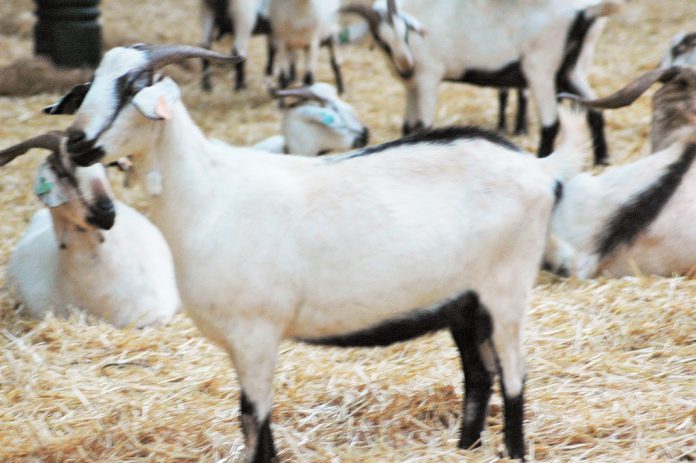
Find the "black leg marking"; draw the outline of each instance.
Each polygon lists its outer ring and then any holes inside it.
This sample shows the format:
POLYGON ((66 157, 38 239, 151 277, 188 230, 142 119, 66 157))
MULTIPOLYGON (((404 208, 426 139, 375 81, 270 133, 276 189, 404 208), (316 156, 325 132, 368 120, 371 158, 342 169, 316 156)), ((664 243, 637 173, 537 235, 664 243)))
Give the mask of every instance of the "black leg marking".
POLYGON ((313 344, 343 347, 364 347, 385 346, 409 340, 429 333, 456 326, 470 325, 479 306, 477 293, 469 291, 436 307, 423 310, 414 310, 409 316, 385 321, 380 324, 370 328, 342 335, 311 339, 301 339, 304 341, 313 344))
POLYGON ((307 73, 306 71, 303 82, 306 86, 313 85, 314 81, 314 78, 313 73, 308 71, 307 73))
POLYGON ((538 151, 538 157, 546 157, 552 153, 555 139, 559 131, 560 125, 557 120, 553 125, 547 127, 547 126, 542 127, 541 133, 541 137, 539 146, 538 151))
POLYGON ((287 88, 292 80, 293 79, 289 78, 285 71, 281 71, 279 75, 279 87, 282 88, 287 88))
POLYGON ((290 67, 288 79, 288 84, 295 81, 297 77, 296 66, 296 64, 294 60, 290 63, 290 67))
MULTIPOLYGON (((270 426, 270 415, 266 417, 260 422, 256 414, 256 408, 253 403, 249 400, 246 394, 242 390, 241 397, 241 422, 243 434, 247 445, 254 445, 252 463, 272 463, 276 457, 276 452, 270 426)), ((252 451, 250 448, 247 448, 248 453, 252 451)))
POLYGON ((485 307, 480 304, 475 311, 471 311, 465 323, 451 327, 451 333, 459 350, 464 376, 464 401, 459 446, 462 450, 480 446, 480 437, 485 424, 489 402, 492 392, 492 387, 494 375, 486 369, 479 347, 490 338, 493 329, 491 317, 485 307))
POLYGON ((265 71, 265 76, 273 76, 274 63, 276 54, 276 48, 273 44, 271 39, 269 36, 267 43, 267 61, 265 71))
POLYGON ((340 66, 337 61, 335 54, 334 41, 332 39, 328 41, 327 46, 329 51, 330 59, 330 63, 334 76, 338 94, 341 95, 344 91, 344 85, 340 66))
MULTIPOLYGON (((238 62, 235 66, 236 71, 235 90, 238 91, 246 88, 245 79, 245 60, 238 62)), ((238 53, 236 49, 233 49, 233 55, 237 55, 238 53)))
POLYGON ((209 60, 202 59, 202 80, 201 85, 203 90, 208 92, 212 90, 210 65, 209 60))
POLYGON ((423 131, 425 128, 425 126, 422 121, 417 121, 416 123, 412 125, 407 122, 403 122, 405 123, 402 125, 402 135, 406 136, 412 134, 423 131))
POLYGON ((608 164, 608 149, 605 137, 604 128, 604 123, 603 112, 591 109, 587 112, 587 119, 591 132, 593 140, 593 145, 595 164, 598 165, 604 165, 608 164))
POLYGON ((515 128, 515 135, 526 135, 528 131, 528 123, 527 118, 528 106, 528 102, 527 98, 523 89, 517 89, 518 97, 517 114, 515 128))
POLYGON ((510 458, 524 460, 525 451, 525 447, 523 431, 524 407, 524 396, 523 391, 517 396, 508 396, 505 390, 501 374, 501 388, 503 392, 504 400, 504 438, 507 451, 510 458))
POLYGON ((504 132, 507 130, 507 123, 506 116, 507 106, 509 94, 509 90, 503 89, 498 91, 499 108, 498 117, 498 130, 504 132))

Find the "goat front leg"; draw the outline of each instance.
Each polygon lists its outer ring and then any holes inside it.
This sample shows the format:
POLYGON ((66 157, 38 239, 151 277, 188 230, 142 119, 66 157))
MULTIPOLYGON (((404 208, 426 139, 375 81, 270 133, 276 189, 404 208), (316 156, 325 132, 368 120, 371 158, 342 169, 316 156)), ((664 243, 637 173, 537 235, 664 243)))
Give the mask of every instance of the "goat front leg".
POLYGON ((547 75, 540 73, 536 68, 529 71, 525 71, 529 84, 529 88, 535 101, 541 124, 541 135, 537 152, 537 156, 541 158, 548 156, 553 151, 554 143, 558 134, 560 127, 558 120, 558 103, 556 100, 556 84, 553 79, 541 78, 540 76, 547 75))
MULTIPOLYGON (((248 48, 256 21, 260 2, 258 0, 250 1, 233 0, 230 6, 230 10, 234 23, 234 44, 232 50, 232 54, 241 56, 246 58, 248 54, 248 48)), ((246 87, 245 70, 245 59, 236 64, 236 69, 235 90, 241 90, 246 87)))
POLYGON ((305 52, 305 72, 303 81, 304 85, 312 85, 315 80, 317 61, 318 51, 320 42, 319 37, 316 32, 312 37, 308 48, 305 52))
POLYGON ((500 89, 498 92, 499 107, 498 110, 498 119, 497 130, 501 132, 507 132, 507 122, 506 118, 507 106, 509 94, 509 89, 500 89))
POLYGON ((329 53, 330 60, 330 64, 333 72, 338 94, 340 95, 344 93, 344 86, 340 64, 340 61, 335 48, 335 40, 332 35, 328 40, 327 45, 329 53))
POLYGON ((241 387, 241 424, 246 446, 246 463, 271 463, 276 461, 276 452, 271 429, 272 391, 272 380, 277 359, 278 347, 281 338, 279 330, 267 321, 251 320, 234 324, 235 328, 225 341, 225 346, 235 367, 241 387))
POLYGON ((415 75, 407 85, 407 100, 405 121, 402 130, 402 135, 408 135, 422 130, 431 127, 433 122, 437 103, 439 79, 431 76, 421 75, 415 75))
MULTIPOLYGON (((201 20, 203 36, 202 48, 210 49, 212 44, 214 31, 214 18, 210 11, 205 7, 202 12, 201 20)), ((210 64, 208 59, 202 59, 202 77, 201 86, 204 91, 208 91, 212 90, 210 64)))
POLYGON ((459 446, 463 449, 475 448, 481 445, 480 438, 484 427, 496 369, 495 357, 490 339, 492 324, 489 313, 483 305, 479 304, 466 315, 465 321, 458 326, 451 327, 451 332, 459 351, 464 375, 464 401, 459 446))

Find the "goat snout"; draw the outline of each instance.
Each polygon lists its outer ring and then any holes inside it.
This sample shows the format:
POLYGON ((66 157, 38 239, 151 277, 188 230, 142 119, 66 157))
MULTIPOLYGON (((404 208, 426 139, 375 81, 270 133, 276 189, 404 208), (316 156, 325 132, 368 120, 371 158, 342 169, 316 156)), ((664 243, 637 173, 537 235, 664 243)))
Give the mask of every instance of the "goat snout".
POLYGON ((363 129, 359 136, 354 139, 353 143, 352 148, 361 148, 367 145, 369 141, 369 129, 365 128, 363 128, 363 129))
POLYGON ((74 163, 80 166, 88 166, 93 164, 102 158, 105 154, 101 148, 95 146, 96 140, 87 140, 85 132, 81 130, 70 130, 68 134, 67 149, 74 163))
POLYGON ((104 196, 98 198, 96 202, 89 206, 89 213, 86 219, 88 223, 105 230, 112 228, 115 222, 116 213, 114 203, 110 198, 104 196))

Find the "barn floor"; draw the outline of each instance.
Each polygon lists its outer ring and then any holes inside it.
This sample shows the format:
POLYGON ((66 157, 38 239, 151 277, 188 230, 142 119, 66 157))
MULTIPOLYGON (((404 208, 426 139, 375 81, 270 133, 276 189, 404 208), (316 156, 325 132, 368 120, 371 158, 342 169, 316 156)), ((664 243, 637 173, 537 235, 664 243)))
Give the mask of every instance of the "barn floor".
MULTIPOLYGON (((225 354, 202 338, 185 314, 165 328, 121 331, 85 319, 29 321, 16 316, 2 275, 0 285, 0 462, 68 461, 237 461, 242 453, 236 378, 225 354)), ((696 453, 696 282, 681 278, 632 277, 581 282, 542 275, 534 294, 526 331, 529 364, 526 423, 529 460, 579 462, 695 461, 696 453)), ((456 449, 461 400, 458 353, 445 333, 385 349, 323 349, 287 342, 283 347, 275 382, 274 432, 283 462, 498 462, 502 448, 501 400, 495 394, 482 449, 468 452, 456 449)), ((621 15, 612 19, 598 47, 591 81, 599 94, 608 94, 636 74, 654 67, 674 33, 695 27, 696 2, 680 0, 632 0, 621 15)), ((264 40, 255 38, 249 66, 249 91, 231 93, 228 76, 218 67, 213 94, 200 92, 198 64, 168 70, 182 86, 183 96, 195 120, 211 136, 247 145, 278 131, 278 111, 267 95, 262 75, 264 40)), ((199 42, 196 0, 145 1, 103 0, 104 39, 111 45, 134 42, 199 42)), ((402 86, 389 74, 380 53, 363 45, 342 49, 348 97, 370 127, 375 143, 398 137, 404 102, 402 86)), ((39 205, 32 192, 34 170, 43 157, 35 152, 0 170, 0 267, 4 268, 23 228, 39 205)), ((59 95, 41 94, 32 97, 0 97, 0 147, 50 129, 67 126, 70 118, 52 118, 39 112, 59 95)), ((436 124, 479 124, 492 129, 496 113, 495 91, 443 84, 436 124)), ((643 97, 632 108, 606 113, 612 164, 642 155, 649 124, 649 97, 643 97)), ((32 53, 29 1, 4 0, 0 6, 0 66, 32 53)), ((117 195, 147 212, 143 194, 120 188, 120 178, 114 174, 117 195)), ((515 140, 531 150, 536 146, 536 134, 515 140)), ((329 67, 323 64, 318 77, 330 81, 329 67)))

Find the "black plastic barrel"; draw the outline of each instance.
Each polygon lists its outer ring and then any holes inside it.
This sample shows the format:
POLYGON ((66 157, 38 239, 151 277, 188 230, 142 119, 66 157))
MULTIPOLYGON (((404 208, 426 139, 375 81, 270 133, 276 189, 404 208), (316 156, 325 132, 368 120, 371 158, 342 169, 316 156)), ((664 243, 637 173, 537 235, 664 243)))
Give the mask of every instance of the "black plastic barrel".
POLYGON ((34 0, 37 6, 36 13, 38 20, 34 28, 35 54, 48 56, 56 65, 67 67, 96 67, 101 57, 101 26, 98 19, 100 13, 98 5, 101 0, 34 0))

